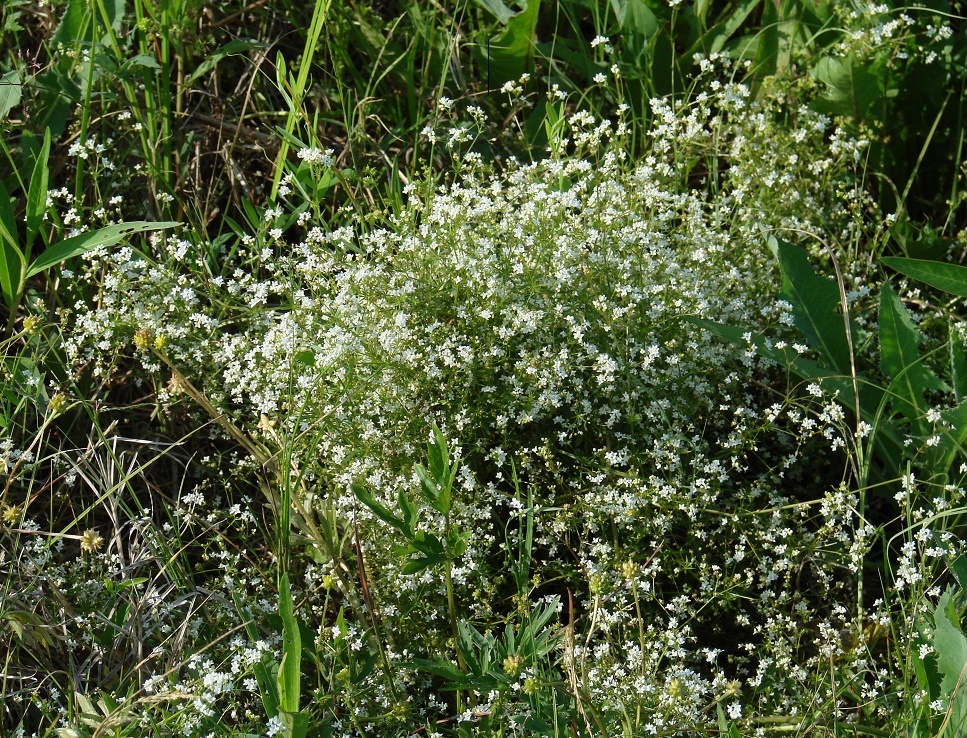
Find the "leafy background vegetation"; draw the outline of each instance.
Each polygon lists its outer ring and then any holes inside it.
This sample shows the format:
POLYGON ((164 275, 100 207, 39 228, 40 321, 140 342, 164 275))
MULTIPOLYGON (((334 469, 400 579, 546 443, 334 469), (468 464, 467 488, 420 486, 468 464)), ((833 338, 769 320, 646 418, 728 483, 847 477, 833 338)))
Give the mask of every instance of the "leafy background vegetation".
POLYGON ((0 290, 3 306, 0 448, 3 464, 0 626, 2 735, 550 735, 961 735, 965 729, 967 562, 962 553, 967 424, 965 127, 967 50, 962 3, 607 0, 430 3, 405 0, 211 3, 177 0, 9 1, 0 9, 0 290))

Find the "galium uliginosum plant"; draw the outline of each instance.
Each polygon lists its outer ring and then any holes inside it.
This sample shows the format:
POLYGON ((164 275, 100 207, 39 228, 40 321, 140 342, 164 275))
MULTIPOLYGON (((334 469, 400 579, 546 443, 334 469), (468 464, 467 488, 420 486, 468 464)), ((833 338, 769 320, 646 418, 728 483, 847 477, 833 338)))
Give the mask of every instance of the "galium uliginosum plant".
MULTIPOLYGON (((804 361, 815 357, 794 331, 795 306, 776 297, 781 278, 762 229, 822 232, 834 242, 861 227, 850 215, 872 206, 852 175, 864 146, 832 128, 828 118, 725 81, 686 104, 655 100, 648 156, 632 164, 621 155, 625 128, 575 113, 552 147, 560 155, 530 165, 509 160, 497 171, 471 152, 456 157, 461 170, 448 186, 413 182, 407 206, 374 229, 361 213, 356 227, 326 228, 280 202, 263 213, 267 228, 243 237, 214 262, 207 245, 176 238, 155 241, 152 255, 127 250, 89 265, 108 272, 111 286, 98 309, 77 305, 72 355, 108 374, 119 356, 131 352, 158 377, 160 404, 181 403, 185 384, 263 448, 276 449, 298 505, 295 540, 322 574, 333 600, 300 613, 317 633, 314 662, 330 725, 348 730, 375 724, 449 731, 470 720, 507 733, 649 734, 754 728, 761 717, 800 732, 887 724, 912 703, 902 701, 909 665, 893 660, 892 639, 912 637, 912 613, 900 613, 870 562, 878 531, 864 515, 847 463, 856 436, 835 393, 800 381, 747 337, 743 347, 720 341, 698 323, 774 328, 804 361), (446 460, 444 477, 431 474, 434 454, 446 460)), ((301 156, 323 176, 331 162, 317 151, 301 156)), ((921 586, 929 584, 930 562, 915 560, 921 586)), ((710 75, 729 63, 708 59, 710 75)), ((940 557, 957 541, 945 534, 940 557)))

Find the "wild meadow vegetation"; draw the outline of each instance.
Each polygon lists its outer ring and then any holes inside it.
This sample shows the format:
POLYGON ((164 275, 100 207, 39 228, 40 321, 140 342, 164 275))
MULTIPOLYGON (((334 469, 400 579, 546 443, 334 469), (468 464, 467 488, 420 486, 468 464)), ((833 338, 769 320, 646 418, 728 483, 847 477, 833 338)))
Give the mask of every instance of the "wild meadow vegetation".
POLYGON ((7 0, 0 11, 0 350, 0 450, 5 470, 0 506, 0 736, 570 737, 696 736, 961 736, 967 734, 967 89, 967 10, 961 2, 566 0, 278 0, 7 0))

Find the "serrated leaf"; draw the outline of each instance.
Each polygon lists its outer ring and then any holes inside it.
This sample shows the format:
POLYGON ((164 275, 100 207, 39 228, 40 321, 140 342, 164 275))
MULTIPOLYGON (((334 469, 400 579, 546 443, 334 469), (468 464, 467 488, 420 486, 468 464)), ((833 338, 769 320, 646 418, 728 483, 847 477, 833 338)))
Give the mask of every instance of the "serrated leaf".
POLYGON ((887 257, 880 260, 886 265, 907 276, 954 295, 961 297, 967 297, 967 267, 935 261, 915 259, 900 257, 887 257))
POLYGON ((45 271, 51 267, 69 258, 75 257, 96 248, 110 246, 133 234, 149 231, 176 227, 181 223, 172 221, 160 222, 136 221, 103 227, 97 230, 80 234, 50 246, 30 265, 25 275, 25 279, 45 271))

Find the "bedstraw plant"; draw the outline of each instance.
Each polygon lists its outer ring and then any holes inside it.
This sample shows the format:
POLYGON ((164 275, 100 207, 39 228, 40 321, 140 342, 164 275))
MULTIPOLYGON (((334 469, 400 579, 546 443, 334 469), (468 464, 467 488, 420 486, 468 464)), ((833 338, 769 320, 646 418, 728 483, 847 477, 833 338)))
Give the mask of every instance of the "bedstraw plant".
POLYGON ((963 554, 967 369, 964 353, 962 102, 964 30, 945 8, 861 3, 504 2, 248 4, 221 13, 193 3, 69 3, 55 15, 19 5, 3 9, 0 120, 11 131, 0 172, 0 287, 6 312, 0 409, 1 736, 218 735, 354 738, 392 736, 955 736, 963 732, 967 564, 963 554), (30 65, 9 47, 20 17, 38 49, 30 65))

